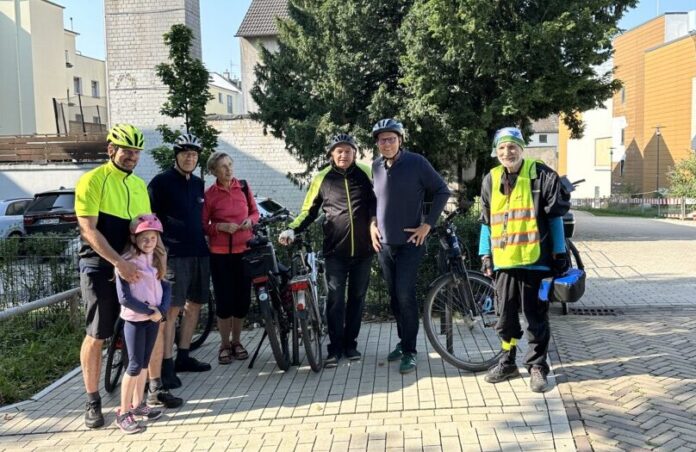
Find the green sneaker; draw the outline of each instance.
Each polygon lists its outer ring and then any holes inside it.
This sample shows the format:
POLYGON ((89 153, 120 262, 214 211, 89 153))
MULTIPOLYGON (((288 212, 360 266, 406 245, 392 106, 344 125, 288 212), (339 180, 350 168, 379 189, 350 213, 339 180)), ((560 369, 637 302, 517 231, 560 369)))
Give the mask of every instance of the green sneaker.
POLYGON ((391 362, 399 360, 402 356, 403 354, 401 346, 401 344, 399 341, 393 351, 390 352, 387 358, 388 361, 391 362))
POLYGON ((405 374, 410 373, 416 370, 416 355, 411 353, 404 353, 401 359, 399 370, 400 374, 405 374))

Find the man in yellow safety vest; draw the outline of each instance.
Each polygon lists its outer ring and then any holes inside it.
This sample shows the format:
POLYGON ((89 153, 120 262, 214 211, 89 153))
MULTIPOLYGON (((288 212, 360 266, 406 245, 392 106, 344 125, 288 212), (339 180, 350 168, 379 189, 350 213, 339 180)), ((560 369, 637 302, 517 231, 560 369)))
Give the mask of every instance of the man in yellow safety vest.
POLYGON ((490 383, 496 383, 521 376, 515 362, 517 344, 523 334, 518 313, 521 307, 527 321, 528 352, 524 363, 530 374, 530 389, 535 392, 545 392, 549 387, 547 377, 549 370, 547 355, 550 338, 549 305, 538 298, 538 290, 543 278, 564 272, 568 265, 563 228, 562 216, 570 209, 569 198, 562 192, 558 174, 540 161, 522 158, 525 142, 520 129, 507 127, 497 131, 494 138, 492 156, 497 157, 501 165, 492 169, 482 182, 481 201, 481 237, 478 251, 482 259, 482 271, 490 277, 496 272, 496 288, 499 318, 496 329, 501 340, 503 353, 498 363, 488 370, 485 380, 490 383))

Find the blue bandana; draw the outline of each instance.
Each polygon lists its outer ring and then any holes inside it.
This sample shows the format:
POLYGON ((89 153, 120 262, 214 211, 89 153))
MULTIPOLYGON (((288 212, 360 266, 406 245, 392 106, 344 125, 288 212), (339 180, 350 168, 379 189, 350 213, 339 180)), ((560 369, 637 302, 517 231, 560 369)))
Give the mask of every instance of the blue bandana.
POLYGON ((493 147, 491 155, 493 157, 497 156, 496 148, 502 143, 511 142, 517 144, 522 149, 524 149, 526 144, 523 137, 522 132, 518 128, 512 127, 507 127, 499 129, 495 134, 493 141, 493 147))

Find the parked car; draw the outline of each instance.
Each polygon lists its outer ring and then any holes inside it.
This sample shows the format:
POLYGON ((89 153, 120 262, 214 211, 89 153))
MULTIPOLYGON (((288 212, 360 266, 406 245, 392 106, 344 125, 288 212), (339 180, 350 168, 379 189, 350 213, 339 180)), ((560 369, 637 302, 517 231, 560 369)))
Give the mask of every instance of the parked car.
POLYGON ((61 189, 39 193, 35 195, 34 200, 30 203, 25 212, 23 221, 25 230, 27 234, 43 233, 77 233, 77 219, 74 207, 75 194, 74 189, 67 189, 61 188, 61 189))
POLYGON ((25 233, 23 222, 23 215, 26 208, 32 200, 32 198, 16 198, 14 199, 0 200, 0 238, 17 237, 22 237, 25 233))

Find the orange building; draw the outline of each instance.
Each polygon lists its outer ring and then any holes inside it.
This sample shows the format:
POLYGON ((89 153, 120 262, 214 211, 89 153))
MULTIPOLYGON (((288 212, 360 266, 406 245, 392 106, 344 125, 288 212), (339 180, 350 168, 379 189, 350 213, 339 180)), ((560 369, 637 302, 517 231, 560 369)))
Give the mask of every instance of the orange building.
POLYGON ((612 192, 632 192, 649 193, 669 186, 668 173, 675 163, 688 157, 693 150, 696 131, 695 113, 696 101, 694 88, 696 84, 696 35, 694 31, 694 21, 696 17, 693 13, 667 13, 626 32, 614 39, 614 76, 623 82, 624 86, 612 99, 613 139, 612 192))

